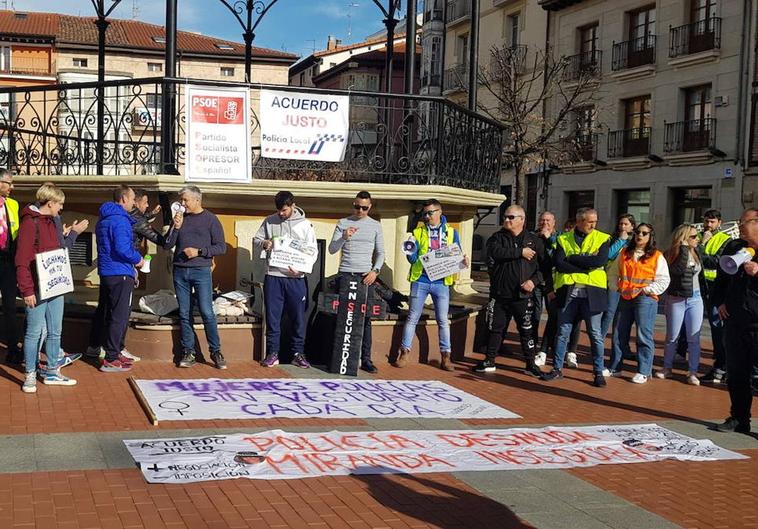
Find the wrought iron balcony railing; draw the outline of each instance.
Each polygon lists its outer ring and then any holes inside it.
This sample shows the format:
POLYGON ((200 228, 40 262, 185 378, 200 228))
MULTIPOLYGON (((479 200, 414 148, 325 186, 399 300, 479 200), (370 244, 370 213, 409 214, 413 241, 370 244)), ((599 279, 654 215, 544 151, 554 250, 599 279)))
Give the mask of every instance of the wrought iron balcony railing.
POLYGON ((421 85, 425 87, 437 87, 441 86, 442 75, 438 73, 434 74, 427 72, 423 72, 421 79, 421 85))
POLYGON ((459 64, 445 70, 444 75, 444 80, 443 89, 446 91, 458 91, 467 90, 468 82, 468 65, 464 63, 465 64, 459 64))
POLYGON ((608 139, 608 158, 621 158, 641 156, 647 156, 650 152, 650 144, 652 129, 649 127, 640 127, 636 128, 619 130, 609 132, 608 139))
POLYGON ((670 28, 670 36, 669 57, 673 58, 719 48, 721 47, 721 18, 717 17, 713 17, 689 24, 673 28, 670 28))
POLYGON ((598 159, 597 151, 600 134, 586 131, 575 131, 569 136, 563 139, 564 152, 569 162, 573 163, 581 161, 592 161, 598 159))
POLYGON ((655 63, 656 45, 656 35, 645 36, 626 41, 613 44, 612 55, 612 71, 618 71, 655 63))
POLYGON ((432 21, 443 21, 443 9, 435 8, 431 8, 433 9, 425 10, 424 14, 423 23, 426 23, 432 21))
POLYGON ((564 80, 569 81, 577 81, 583 76, 600 77, 602 69, 602 52, 599 50, 592 50, 566 57, 567 64, 564 70, 564 80))
POLYGON ((716 119, 712 118, 705 118, 665 124, 664 151, 668 153, 680 153, 706 150, 715 148, 716 132, 716 119))
POLYGON ((452 0, 447 3, 447 18, 446 23, 450 24, 470 16, 471 12, 471 4, 470 0, 452 0))
POLYGON ((491 191, 499 190, 503 131, 500 124, 439 97, 356 91, 319 90, 297 87, 165 78, 141 79, 25 87, 0 87, 0 99, 11 103, 0 107, 0 165, 22 174, 61 175, 115 175, 158 174, 162 171, 161 153, 173 153, 179 173, 184 171, 186 152, 186 130, 187 110, 184 104, 187 86, 224 87, 246 87, 251 91, 250 134, 252 178, 267 179, 437 185, 491 191), (258 117, 259 90, 267 88, 300 93, 338 94, 349 97, 349 138, 344 162, 321 162, 264 158, 260 147, 261 127, 258 117), (176 110, 169 112, 161 104, 162 93, 176 93, 176 110), (99 98, 103 101, 103 137, 98 142, 99 98), (173 122, 174 135, 162 140, 162 127, 169 131, 173 122))

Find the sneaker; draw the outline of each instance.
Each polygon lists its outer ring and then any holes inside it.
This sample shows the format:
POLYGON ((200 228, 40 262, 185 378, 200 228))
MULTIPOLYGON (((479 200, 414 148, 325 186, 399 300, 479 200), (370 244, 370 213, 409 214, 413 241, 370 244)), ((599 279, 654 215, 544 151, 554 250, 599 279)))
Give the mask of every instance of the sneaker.
POLYGON ((213 362, 216 368, 222 370, 227 369, 227 364, 220 350, 216 352, 211 352, 210 355, 213 362))
POLYGON ((607 384, 605 378, 602 373, 594 375, 593 384, 596 387, 605 387, 607 384))
POLYGON ((524 374, 539 378, 541 377, 543 373, 539 367, 533 362, 528 362, 524 370, 524 374))
POLYGON ((120 358, 112 361, 104 360, 100 368, 100 372, 123 372, 131 370, 133 366, 131 363, 122 362, 120 358))
POLYGON ((36 382, 36 372, 30 372, 26 373, 24 382, 22 386, 22 391, 25 393, 36 393, 37 389, 36 382))
POLYGON ((725 382, 725 371, 720 369, 713 368, 705 375, 700 378, 701 382, 709 383, 718 384, 725 382))
POLYGON ((124 357, 134 363, 140 361, 141 359, 140 357, 131 353, 125 348, 121 351, 120 355, 124 357))
POLYGON ((575 352, 568 352, 567 355, 566 359, 566 363, 567 367, 574 368, 578 368, 578 363, 577 356, 575 352))
POLYGON ((77 381, 73 379, 63 376, 57 372, 52 372, 45 375, 43 379, 43 383, 47 385, 54 385, 69 386, 76 385, 77 381))
POLYGON ((307 369, 311 367, 310 363, 308 362, 303 353, 296 353, 293 358, 291 364, 295 366, 300 368, 307 369))
POLYGON ((550 381, 563 378, 563 375, 561 370, 559 369, 553 368, 550 372, 542 374, 540 378, 544 381, 550 381))
POLYGON ((374 374, 378 372, 378 370, 374 365, 370 359, 366 359, 361 362, 361 364, 360 369, 365 371, 371 374, 374 374))
POLYGON ((128 364, 131 368, 133 365, 133 361, 130 359, 121 354, 119 354, 118 358, 121 362, 123 364, 128 364))
POLYGON ((698 386, 700 385, 700 381, 694 373, 690 373, 687 378, 687 383, 691 385, 698 386))
POLYGON ((540 366, 540 367, 545 365, 547 360, 547 353, 543 351, 541 351, 536 355, 534 359, 534 363, 536 366, 540 366))
POLYGON ((474 371, 479 373, 490 372, 496 372, 496 366, 494 362, 489 360, 485 360, 480 362, 474 367, 474 371))
POLYGON ((665 369, 656 372, 655 375, 656 378, 663 379, 671 378, 672 376, 672 369, 670 368, 663 368, 665 369))
POLYGON ((716 426, 715 429, 720 432, 729 432, 746 433, 750 433, 751 429, 750 425, 750 421, 741 421, 733 417, 728 417, 724 422, 716 426))
POLYGON ((406 366, 408 362, 408 358, 410 354, 410 349, 401 347, 398 352, 397 358, 394 363, 395 367, 402 368, 406 366))
POLYGON ((611 375, 610 369, 604 368, 601 373, 604 377, 610 377, 611 375))
POLYGON ((189 368, 195 365, 196 362, 195 357, 195 352, 191 350, 185 350, 179 364, 179 368, 189 368))
POLYGON ((604 372, 609 370, 604 370, 603 375, 607 377, 614 378, 621 378, 623 374, 623 370, 609 371, 607 374, 604 372))
POLYGON ((94 347, 90 346, 85 350, 84 356, 88 358, 104 358, 105 352, 103 348, 99 346, 94 347))
POLYGON ((272 353, 269 353, 261 363, 262 367, 273 367, 279 364, 279 360, 277 351, 272 353))
POLYGON ((73 353, 69 354, 65 354, 59 362, 58 368, 60 368, 68 366, 82 357, 82 353, 73 353))
POLYGON ((631 381, 636 384, 643 384, 647 382, 648 381, 648 377, 640 373, 636 373, 633 377, 631 381))

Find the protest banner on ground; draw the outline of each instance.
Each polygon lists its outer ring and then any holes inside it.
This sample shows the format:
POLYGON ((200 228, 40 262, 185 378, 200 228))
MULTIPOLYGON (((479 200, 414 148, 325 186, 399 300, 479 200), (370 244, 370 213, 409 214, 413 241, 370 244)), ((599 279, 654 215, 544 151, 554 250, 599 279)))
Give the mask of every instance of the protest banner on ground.
POLYGON ((263 479, 292 479, 330 475, 445 472, 572 468, 609 464, 641 463, 674 459, 684 461, 710 461, 732 459, 746 459, 744 455, 723 449, 708 440, 698 440, 652 424, 575 427, 558 427, 475 430, 357 432, 293 433, 276 430, 250 434, 215 435, 204 437, 142 440, 124 440, 126 446, 149 483, 185 483, 236 478, 263 479))
POLYGON ((68 250, 62 248, 36 254, 35 259, 39 291, 39 299, 44 300, 74 291, 74 285, 69 258, 68 250))
POLYGON ((438 381, 394 381, 386 380, 354 381, 338 379, 201 379, 190 380, 165 379, 161 380, 134 380, 140 393, 158 420, 242 419, 263 418, 377 418, 381 417, 408 418, 519 418, 516 414, 463 391, 438 381))
POLYGON ((260 94, 261 156, 267 158, 302 160, 314 160, 330 162, 341 162, 344 158, 349 136, 349 97, 330 94, 322 94, 269 90, 263 89, 260 94))
POLYGON ((454 243, 454 244, 442 247, 436 250, 432 250, 426 254, 420 257, 424 269, 430 280, 434 281, 457 273, 461 270, 466 268, 463 252, 459 245, 454 243))
POLYGON ((305 241, 286 237, 278 237, 274 239, 274 246, 270 253, 269 262, 269 266, 282 268, 286 269, 290 267, 300 272, 311 273, 314 265, 318 257, 318 250, 316 246, 305 241))

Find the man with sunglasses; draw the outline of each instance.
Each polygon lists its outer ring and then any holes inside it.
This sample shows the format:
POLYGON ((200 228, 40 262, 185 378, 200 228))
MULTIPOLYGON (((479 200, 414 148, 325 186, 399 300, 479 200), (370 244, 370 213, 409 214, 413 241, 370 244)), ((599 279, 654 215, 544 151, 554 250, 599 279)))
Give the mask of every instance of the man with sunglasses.
MULTIPOLYGON (((400 348, 394 366, 403 368, 407 363, 416 326, 420 318, 427 296, 431 295, 438 329, 441 358, 440 367, 446 371, 454 371, 451 359, 450 328, 448 319, 450 295, 449 288, 454 282, 455 274, 432 281, 425 272, 420 257, 442 247, 460 243, 459 233, 447 221, 442 211, 442 205, 435 199, 430 199, 423 202, 421 216, 425 224, 415 228, 412 233, 415 244, 415 250, 405 255, 412 266, 407 279, 412 283, 409 304, 409 312, 403 330, 400 348)), ((464 265, 468 267, 468 256, 463 256, 464 265)))
POLYGON ((16 300, 17 292, 16 270, 14 261, 16 245, 19 227, 19 203, 10 197, 13 187, 13 176, 7 169, 0 169, 0 292, 2 299, 4 326, 4 334, 7 350, 6 362, 13 364, 21 363, 23 356, 17 344, 16 300))
POLYGON ((551 264, 547 256, 543 242, 539 236, 524 229, 525 219, 525 211, 521 206, 511 205, 505 212, 502 229, 489 238, 486 245, 487 265, 490 277, 490 299, 487 309, 487 320, 489 335, 486 359, 473 368, 477 372, 492 372, 496 370, 495 359, 503 340, 503 332, 507 327, 511 317, 515 319, 520 338, 521 346, 526 362, 525 373, 537 377, 543 374, 535 363, 537 332, 539 317, 537 295, 539 286, 543 285, 543 280, 547 282, 546 291, 552 292, 551 264))
MULTIPOLYGON (((341 251, 338 282, 359 278, 363 284, 369 287, 369 299, 373 298, 373 286, 383 265, 385 256, 384 245, 381 223, 369 217, 369 212, 372 206, 371 194, 367 191, 360 191, 353 201, 354 214, 350 216, 339 220, 328 248, 330 255, 341 251)), ((370 318, 367 313, 364 318, 364 326, 361 351, 361 369, 373 374, 378 371, 371 360, 371 350, 372 338, 370 318)))

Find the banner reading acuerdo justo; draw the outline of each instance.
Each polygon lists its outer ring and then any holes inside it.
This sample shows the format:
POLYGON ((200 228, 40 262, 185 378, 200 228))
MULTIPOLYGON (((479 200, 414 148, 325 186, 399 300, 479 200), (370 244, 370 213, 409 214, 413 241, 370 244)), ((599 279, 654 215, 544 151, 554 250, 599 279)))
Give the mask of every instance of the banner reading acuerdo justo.
POLYGON ((344 159, 349 133, 349 97, 323 94, 302 93, 268 90, 262 90, 260 98, 261 156, 267 158, 325 161, 338 163, 344 159))
POLYGON ((204 182, 249 182, 251 178, 251 162, 249 104, 249 96, 247 88, 205 88, 188 86, 186 92, 186 113, 187 119, 185 180, 204 182))

